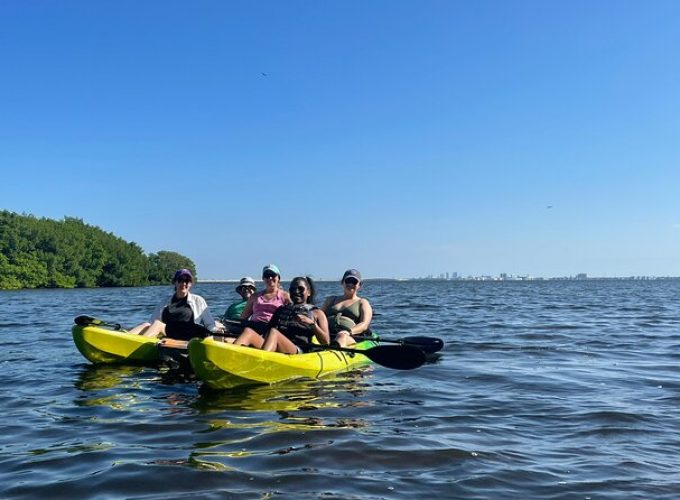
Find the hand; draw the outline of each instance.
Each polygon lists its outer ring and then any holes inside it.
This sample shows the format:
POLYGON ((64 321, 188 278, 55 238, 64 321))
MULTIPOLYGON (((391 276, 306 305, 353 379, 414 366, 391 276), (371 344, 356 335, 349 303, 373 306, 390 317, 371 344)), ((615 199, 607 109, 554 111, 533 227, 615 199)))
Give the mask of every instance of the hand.
POLYGON ((302 314, 297 314, 298 318, 298 321, 302 324, 306 325, 307 327, 312 328, 315 323, 314 319, 302 314))

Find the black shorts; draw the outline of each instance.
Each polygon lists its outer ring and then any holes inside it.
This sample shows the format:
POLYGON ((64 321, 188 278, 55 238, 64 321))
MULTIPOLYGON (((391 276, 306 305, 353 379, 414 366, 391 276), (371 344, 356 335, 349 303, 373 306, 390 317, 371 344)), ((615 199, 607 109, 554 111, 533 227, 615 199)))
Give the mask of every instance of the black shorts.
POLYGON ((264 337, 267 333, 270 327, 268 322, 264 322, 252 321, 249 320, 244 322, 244 327, 248 327, 256 331, 259 335, 264 337))

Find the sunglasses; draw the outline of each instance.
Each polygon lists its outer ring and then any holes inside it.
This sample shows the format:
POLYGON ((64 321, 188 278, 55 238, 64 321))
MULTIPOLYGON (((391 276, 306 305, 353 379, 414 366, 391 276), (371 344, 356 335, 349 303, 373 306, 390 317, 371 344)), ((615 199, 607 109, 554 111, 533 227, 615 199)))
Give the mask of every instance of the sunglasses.
POLYGON ((185 278, 177 280, 178 283, 192 283, 192 280, 187 278, 185 278))
POLYGON ((350 285, 358 285, 359 283, 359 281, 355 278, 348 278, 344 280, 344 283, 350 285))
POLYGON ((274 273, 273 273, 268 272, 263 274, 263 279, 273 279, 277 277, 278 275, 274 273))
POLYGON ((290 292, 294 292, 296 291, 302 293, 303 293, 308 289, 304 286, 291 286, 289 289, 290 292))

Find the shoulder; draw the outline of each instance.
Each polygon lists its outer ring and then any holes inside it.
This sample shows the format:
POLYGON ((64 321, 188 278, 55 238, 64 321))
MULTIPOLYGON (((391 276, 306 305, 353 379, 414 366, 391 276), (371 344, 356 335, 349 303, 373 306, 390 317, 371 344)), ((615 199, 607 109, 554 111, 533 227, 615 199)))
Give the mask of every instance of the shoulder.
POLYGON ((204 298, 202 296, 190 293, 188 295, 188 300, 191 301, 198 303, 205 304, 206 302, 204 298))

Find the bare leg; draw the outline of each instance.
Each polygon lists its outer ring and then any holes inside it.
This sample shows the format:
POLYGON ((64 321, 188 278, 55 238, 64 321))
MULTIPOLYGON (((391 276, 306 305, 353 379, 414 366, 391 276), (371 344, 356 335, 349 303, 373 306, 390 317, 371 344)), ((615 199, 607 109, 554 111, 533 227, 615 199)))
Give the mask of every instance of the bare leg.
POLYGON ((356 341, 351 335, 344 331, 337 333, 336 341, 340 347, 347 347, 352 345, 356 343, 356 341))
POLYGON ((275 351, 290 354, 297 354, 298 352, 297 346, 289 339, 278 330, 275 328, 271 328, 268 333, 262 349, 266 351, 275 351))
POLYGON ((261 348, 264 342, 263 338, 254 330, 247 326, 234 342, 235 345, 247 345, 252 346, 257 348, 261 348))
POLYGON ((135 334, 142 334, 151 324, 147 322, 146 322, 136 326, 131 329, 128 330, 128 333, 135 334))
POLYGON ((153 337, 157 338, 161 333, 165 333, 165 323, 159 320, 155 320, 152 324, 145 329, 142 334, 148 337, 153 337))

